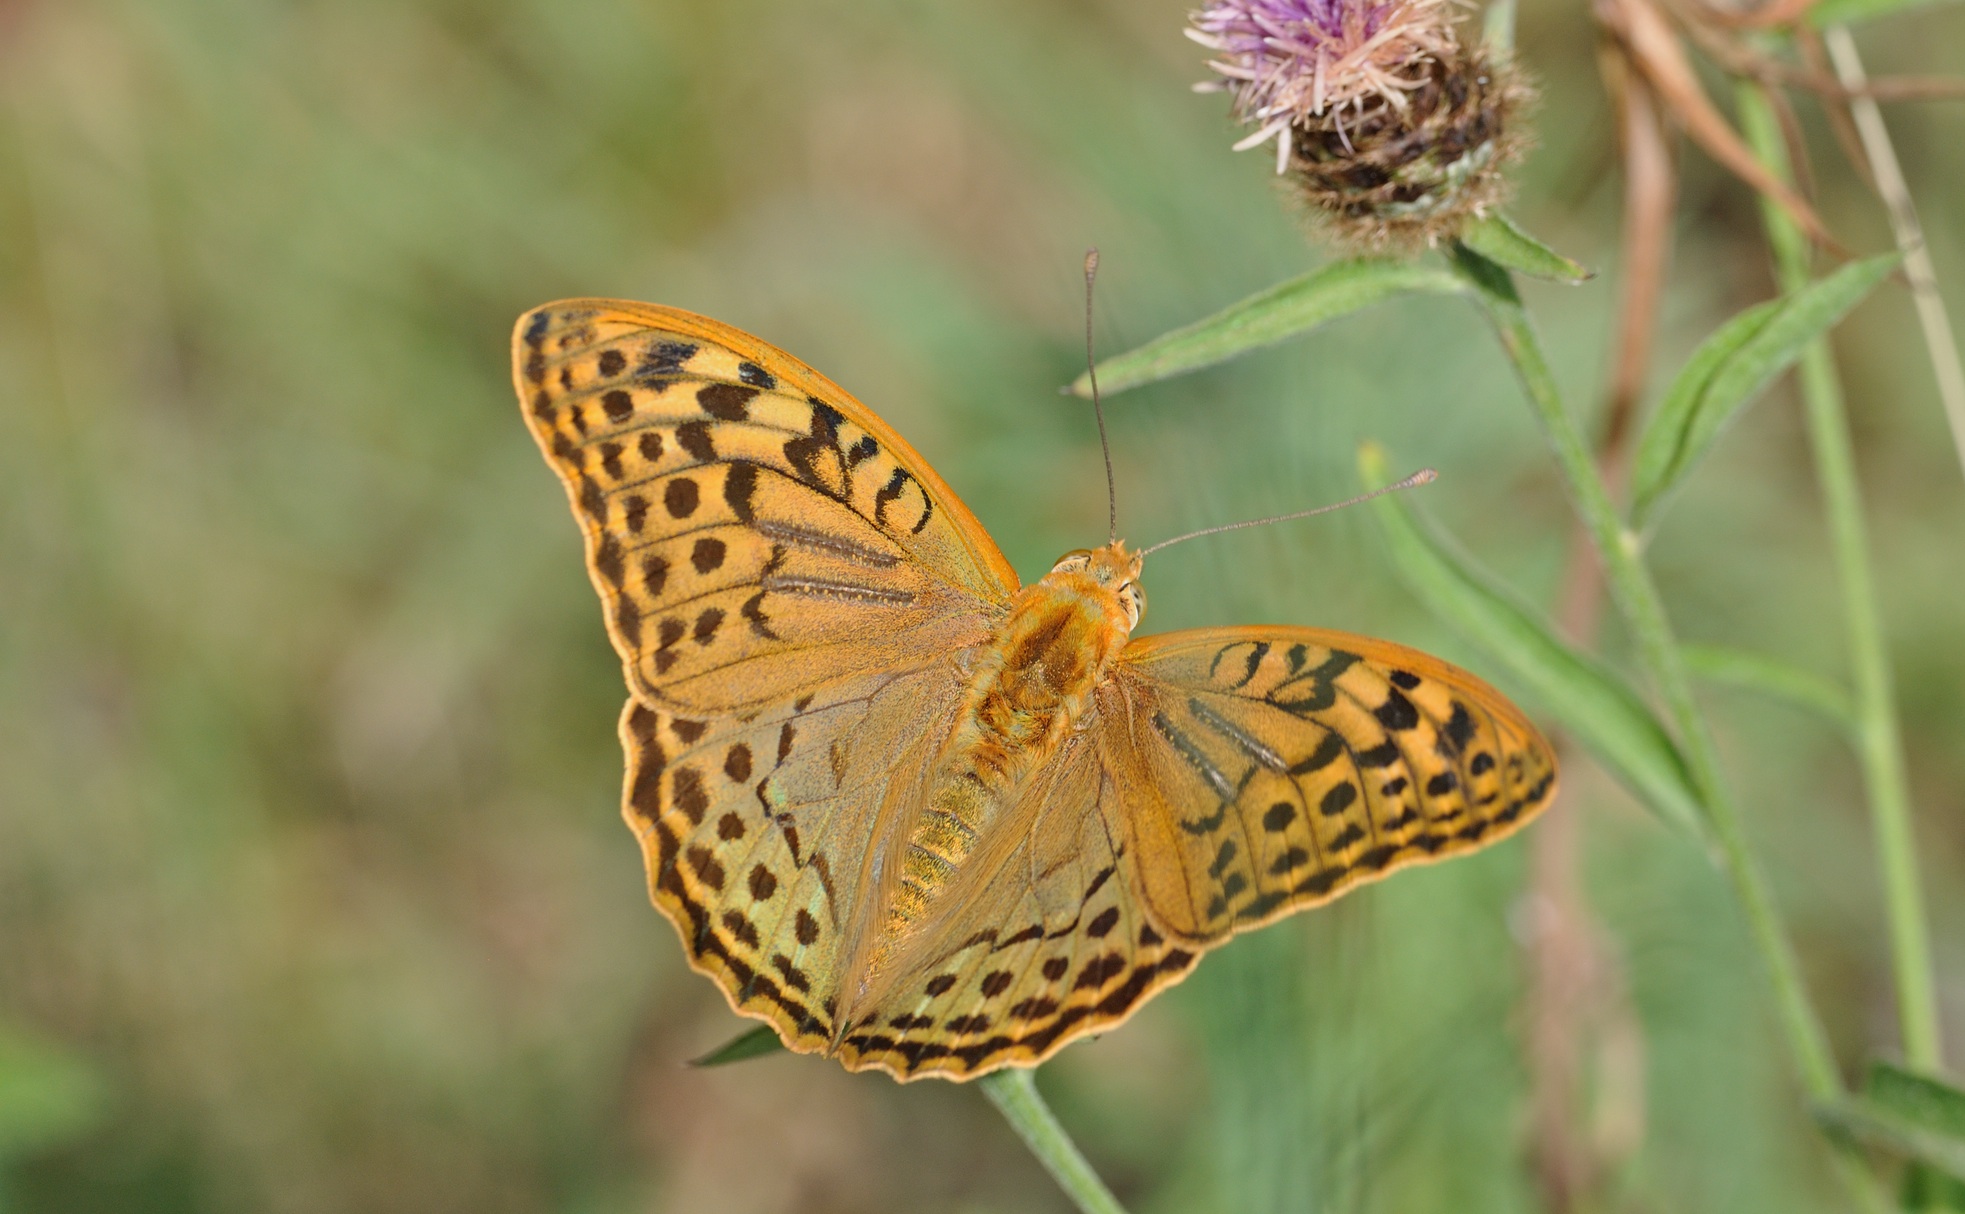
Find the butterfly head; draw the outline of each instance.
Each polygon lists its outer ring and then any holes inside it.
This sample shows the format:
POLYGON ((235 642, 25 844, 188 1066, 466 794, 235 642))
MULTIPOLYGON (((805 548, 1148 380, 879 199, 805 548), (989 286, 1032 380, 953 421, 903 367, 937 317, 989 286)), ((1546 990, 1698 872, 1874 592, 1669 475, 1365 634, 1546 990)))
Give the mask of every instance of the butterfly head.
POLYGON ((1146 606, 1145 596, 1138 581, 1143 562, 1142 554, 1127 549, 1121 541, 1115 540, 1101 548, 1073 550, 1060 557, 1045 580, 1065 580, 1096 596, 1109 598, 1117 615, 1125 620, 1125 629, 1129 633, 1137 626, 1146 606))

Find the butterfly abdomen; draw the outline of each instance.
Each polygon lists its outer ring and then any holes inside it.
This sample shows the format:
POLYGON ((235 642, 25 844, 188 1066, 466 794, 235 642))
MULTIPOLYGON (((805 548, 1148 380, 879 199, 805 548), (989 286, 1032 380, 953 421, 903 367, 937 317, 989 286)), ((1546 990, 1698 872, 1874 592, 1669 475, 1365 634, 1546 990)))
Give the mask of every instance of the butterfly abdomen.
POLYGON ((1016 803, 1030 775, 1047 763, 1093 703, 1093 693, 1112 657, 1127 639, 1122 626, 1115 629, 1114 596, 1096 586, 1049 578, 1024 590, 975 665, 969 696, 945 754, 932 796, 909 836, 900 883, 888 910, 888 931, 903 937, 962 868, 982 834, 1003 810, 1016 803))

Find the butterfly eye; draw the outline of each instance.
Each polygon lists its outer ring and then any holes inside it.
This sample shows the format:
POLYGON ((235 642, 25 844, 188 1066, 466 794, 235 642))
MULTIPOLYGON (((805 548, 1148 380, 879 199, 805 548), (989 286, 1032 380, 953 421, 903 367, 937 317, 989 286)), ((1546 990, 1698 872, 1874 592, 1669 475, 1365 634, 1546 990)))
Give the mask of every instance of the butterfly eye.
POLYGON ((1129 628, 1136 627, 1145 610, 1146 602, 1144 594, 1136 583, 1129 581, 1122 584, 1117 591, 1118 596, 1129 617, 1129 628))
POLYGON ((1052 572, 1070 572, 1085 569, 1091 562, 1092 554, 1090 550, 1075 550, 1065 554, 1054 564, 1052 572))

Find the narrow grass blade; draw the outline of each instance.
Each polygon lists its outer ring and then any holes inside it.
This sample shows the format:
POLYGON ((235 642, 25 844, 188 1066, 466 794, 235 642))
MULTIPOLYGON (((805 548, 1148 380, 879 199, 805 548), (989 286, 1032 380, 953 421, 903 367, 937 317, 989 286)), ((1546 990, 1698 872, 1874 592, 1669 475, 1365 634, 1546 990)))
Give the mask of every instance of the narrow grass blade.
POLYGON ((1556 252, 1503 215, 1495 214, 1471 224, 1459 237, 1460 242, 1498 265, 1533 277, 1571 284, 1581 283, 1595 277, 1595 271, 1556 252))
MULTIPOLYGON (((1365 259, 1336 262, 1265 290, 1200 321, 1162 335, 1132 350, 1097 363, 1099 387, 1106 396, 1224 362, 1251 350, 1296 337, 1339 317, 1400 295, 1415 293, 1458 294, 1468 289, 1460 278, 1442 269, 1419 262, 1365 259)), ((1068 390, 1079 397, 1090 397, 1090 375, 1075 379, 1068 390)))
POLYGON ((691 1067, 712 1067, 721 1066, 783 1051, 784 1045, 776 1033, 769 1025, 759 1024, 735 1037, 713 1050, 688 1062, 691 1067))
POLYGON ((1661 503, 1703 456, 1724 429, 1777 376, 1793 365, 1810 343, 1828 331, 1897 266, 1901 257, 1893 253, 1852 263, 1782 300, 1761 304, 1733 318, 1702 345, 1672 385, 1641 438, 1634 468, 1633 522, 1640 527, 1654 517, 1661 503))
MULTIPOLYGON (((1388 495, 1372 502, 1399 573, 1426 604, 1505 663, 1620 782, 1667 823, 1703 841, 1707 836, 1704 815, 1681 754, 1667 732, 1621 677, 1561 640, 1535 613, 1420 518, 1399 495, 1388 495)), ((1387 483, 1383 452, 1369 445, 1359 455, 1362 477, 1373 488, 1387 483)))
POLYGON ((1759 654, 1718 646, 1684 645, 1682 651, 1688 671, 1701 680, 1757 692, 1812 711, 1838 727, 1853 740, 1857 721, 1848 694, 1828 679, 1759 654))

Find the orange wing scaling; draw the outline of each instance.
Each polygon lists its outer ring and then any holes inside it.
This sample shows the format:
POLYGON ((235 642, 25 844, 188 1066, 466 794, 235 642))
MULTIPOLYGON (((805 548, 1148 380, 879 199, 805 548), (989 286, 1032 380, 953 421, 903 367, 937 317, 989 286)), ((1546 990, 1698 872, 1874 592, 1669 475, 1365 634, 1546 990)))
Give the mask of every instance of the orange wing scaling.
POLYGON ((1100 733, 1115 795, 1101 806, 1114 829, 1126 832, 1137 891, 1163 929, 1182 940, 1211 942, 1315 904, 1405 866, 1444 859, 1501 839, 1534 817, 1554 796, 1557 765, 1549 743, 1518 709, 1471 673, 1413 649, 1353 634, 1304 628, 1239 627, 1178 632, 1133 641, 1101 699, 1100 733))
POLYGON ((1024 589, 968 509, 899 436, 829 380, 758 339, 685 311, 616 301, 573 299, 527 313, 514 336, 514 374, 530 429, 568 492, 631 694, 619 727, 628 762, 622 812, 643 846, 653 901, 675 925, 693 966, 715 980, 737 1012, 770 1022, 792 1050, 835 1054, 848 1068, 966 1079, 1005 1065, 1032 1066, 1077 1037, 1114 1028, 1226 938, 1399 869, 1479 848, 1520 828, 1554 796, 1553 751, 1521 712, 1472 674, 1402 646, 1343 633, 1287 627, 1210 629, 1137 639, 1139 556, 1119 544, 1066 556, 1042 582, 1024 589))

